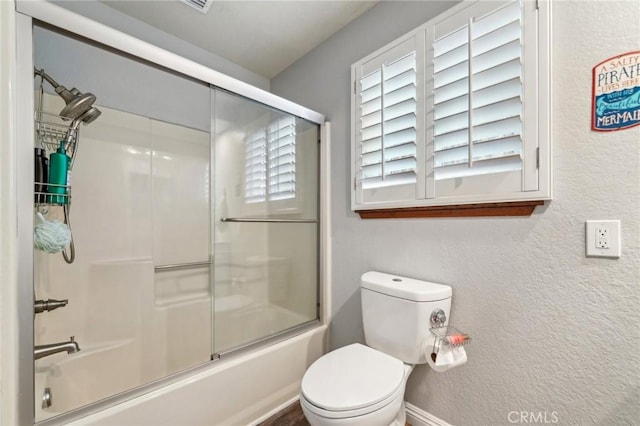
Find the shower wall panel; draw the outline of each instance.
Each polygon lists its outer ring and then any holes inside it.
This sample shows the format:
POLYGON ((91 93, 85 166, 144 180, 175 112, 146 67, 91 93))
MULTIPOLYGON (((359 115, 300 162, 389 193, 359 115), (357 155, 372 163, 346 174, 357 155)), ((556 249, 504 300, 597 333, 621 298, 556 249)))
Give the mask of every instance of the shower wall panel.
POLYGON ((151 135, 153 143, 152 171, 153 175, 153 197, 154 229, 153 236, 154 242, 153 251, 154 261, 158 264, 172 264, 188 262, 209 261, 210 230, 209 181, 209 152, 210 138, 208 133, 154 120, 151 120, 151 135))

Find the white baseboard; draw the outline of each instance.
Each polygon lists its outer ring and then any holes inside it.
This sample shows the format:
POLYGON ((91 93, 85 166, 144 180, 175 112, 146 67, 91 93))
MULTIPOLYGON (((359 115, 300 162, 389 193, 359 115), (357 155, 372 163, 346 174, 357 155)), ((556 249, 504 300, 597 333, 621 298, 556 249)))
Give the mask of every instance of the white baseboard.
POLYGON ((419 408, 412 404, 405 402, 407 421, 411 426, 453 426, 441 419, 419 408))

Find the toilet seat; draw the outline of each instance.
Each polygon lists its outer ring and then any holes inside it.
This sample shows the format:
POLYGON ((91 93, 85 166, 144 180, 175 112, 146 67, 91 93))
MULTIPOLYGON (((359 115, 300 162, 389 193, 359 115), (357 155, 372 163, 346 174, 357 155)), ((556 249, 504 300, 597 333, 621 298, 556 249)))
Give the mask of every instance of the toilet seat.
POLYGON ((376 350, 360 344, 352 344, 326 354, 311 365, 303 377, 301 391, 306 408, 322 417, 333 418, 342 418, 360 416, 376 411, 388 405, 404 394, 405 364, 399 360, 376 350))

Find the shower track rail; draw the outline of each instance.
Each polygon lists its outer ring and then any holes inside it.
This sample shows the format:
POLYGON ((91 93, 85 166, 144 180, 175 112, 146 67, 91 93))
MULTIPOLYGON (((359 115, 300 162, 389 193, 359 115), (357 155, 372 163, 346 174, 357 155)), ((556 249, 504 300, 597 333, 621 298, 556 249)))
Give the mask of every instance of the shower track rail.
POLYGON ((221 218, 220 221, 223 222, 235 222, 258 223, 317 223, 320 222, 316 219, 280 219, 258 218, 221 218))

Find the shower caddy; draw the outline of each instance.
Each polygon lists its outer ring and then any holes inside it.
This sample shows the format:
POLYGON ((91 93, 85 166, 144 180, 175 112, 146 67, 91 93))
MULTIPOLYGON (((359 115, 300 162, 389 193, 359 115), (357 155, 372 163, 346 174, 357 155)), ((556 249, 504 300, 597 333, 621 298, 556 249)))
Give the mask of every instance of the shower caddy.
MULTIPOLYGON (((56 152, 63 141, 66 154, 69 158, 68 173, 72 171, 79 140, 79 120, 73 120, 67 126, 61 116, 43 112, 44 79, 41 75, 38 93, 38 98, 34 118, 35 128, 36 148, 43 148, 45 157, 49 158, 51 154, 56 152)), ((64 222, 68 227, 71 235, 69 247, 62 250, 62 255, 66 263, 71 264, 75 259, 75 250, 72 230, 69 217, 71 204, 71 186, 68 179, 67 184, 63 185, 34 181, 34 206, 36 211, 45 214, 49 213, 49 207, 58 206, 63 208, 64 222), (53 192, 53 188, 63 188, 63 193, 53 192)))

